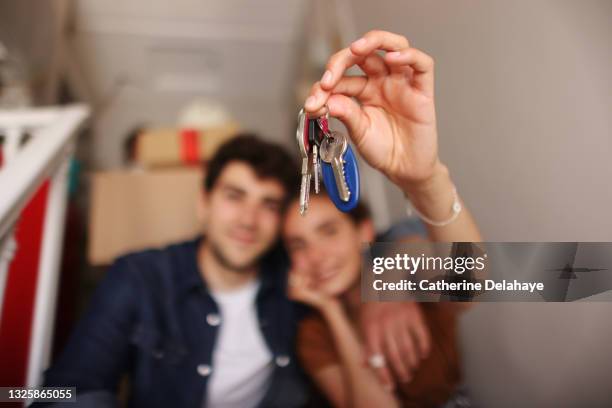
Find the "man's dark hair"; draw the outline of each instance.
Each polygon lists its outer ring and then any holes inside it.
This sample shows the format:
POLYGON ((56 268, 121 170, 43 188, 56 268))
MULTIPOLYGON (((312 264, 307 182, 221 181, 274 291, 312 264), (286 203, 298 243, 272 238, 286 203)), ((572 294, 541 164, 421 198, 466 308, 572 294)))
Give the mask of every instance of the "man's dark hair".
POLYGON ((371 212, 369 207, 363 200, 359 200, 355 208, 345 214, 350 217, 352 221, 356 224, 358 224, 364 221, 371 219, 371 212))
POLYGON ((241 133, 219 147, 219 148, 206 167, 206 175, 204 183, 204 188, 207 192, 211 191, 226 165, 234 161, 244 162, 251 167, 259 178, 276 180, 282 184, 286 191, 287 201, 299 188, 299 172, 295 161, 285 149, 279 145, 265 141, 253 133, 241 133))

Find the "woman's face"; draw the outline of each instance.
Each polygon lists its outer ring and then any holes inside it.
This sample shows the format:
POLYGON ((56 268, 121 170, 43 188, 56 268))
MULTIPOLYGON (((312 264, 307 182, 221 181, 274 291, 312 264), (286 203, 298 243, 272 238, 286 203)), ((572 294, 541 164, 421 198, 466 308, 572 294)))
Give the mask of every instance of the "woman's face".
POLYGON ((287 211, 283 231, 283 235, 292 263, 292 267, 311 276, 316 289, 330 296, 337 296, 343 293, 358 282, 361 266, 362 243, 372 241, 374 235, 372 224, 369 220, 356 225, 349 216, 339 211, 327 197, 323 196, 311 196, 307 213, 303 217, 299 214, 297 201, 292 202, 287 211))

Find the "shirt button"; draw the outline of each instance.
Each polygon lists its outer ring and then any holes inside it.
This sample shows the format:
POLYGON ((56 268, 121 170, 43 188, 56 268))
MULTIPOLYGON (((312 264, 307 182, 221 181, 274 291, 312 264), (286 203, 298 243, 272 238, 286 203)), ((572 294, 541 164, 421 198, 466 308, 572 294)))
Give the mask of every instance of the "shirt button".
POLYGON ((218 326, 221 322, 221 318, 219 314, 213 313, 209 313, 206 317, 206 319, 207 323, 211 326, 218 326))
POLYGON ((275 360, 277 366, 282 367, 286 367, 290 362, 290 357, 289 357, 285 355, 279 355, 281 356, 277 356, 275 360))
POLYGON ((205 364, 201 364, 197 366, 197 370, 198 374, 204 377, 211 375, 212 369, 209 365, 205 364))

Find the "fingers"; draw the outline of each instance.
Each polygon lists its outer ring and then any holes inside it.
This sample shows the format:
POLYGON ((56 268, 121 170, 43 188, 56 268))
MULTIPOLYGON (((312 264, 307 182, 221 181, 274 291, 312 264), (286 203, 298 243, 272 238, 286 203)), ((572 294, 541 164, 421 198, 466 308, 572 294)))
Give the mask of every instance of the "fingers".
POLYGON ((374 53, 365 57, 362 61, 357 63, 357 64, 363 71, 367 76, 373 77, 388 74, 389 70, 383 59, 380 55, 374 53))
POLYGON ((351 44, 350 49, 355 56, 360 56, 364 57, 378 50, 388 51, 382 59, 391 73, 402 74, 413 72, 413 84, 419 89, 433 96, 433 71, 434 61, 430 56, 415 48, 410 48, 410 43, 404 36, 384 31, 371 31, 366 34, 360 39, 351 44))
MULTIPOLYGON (((351 52, 350 48, 344 48, 335 54, 328 60, 326 72, 322 76, 321 84, 325 90, 331 90, 344 75, 344 72, 350 67, 365 59, 365 56, 357 56, 351 52)), ((384 66, 384 62, 380 61, 383 64, 384 66)))
POLYGON ((387 74, 389 70, 382 57, 375 53, 360 55, 355 55, 350 48, 345 48, 332 56, 329 60, 327 65, 327 69, 323 75, 321 81, 322 88, 329 91, 333 89, 344 76, 347 69, 354 65, 358 65, 364 72, 367 76, 375 76, 387 74))
POLYGON ((433 96, 434 76, 434 61, 432 57, 415 48, 408 48, 400 51, 390 52, 385 55, 384 60, 390 67, 390 71, 399 72, 407 68, 411 69, 413 73, 412 78, 412 84, 418 89, 433 96))
POLYGON ((295 300, 300 300, 300 291, 303 289, 308 287, 308 279, 306 275, 294 272, 291 272, 288 277, 289 291, 288 293, 290 298, 292 298, 295 300))
POLYGON ((309 95, 305 102, 304 107, 308 113, 316 117, 321 116, 325 113, 324 106, 326 102, 329 97, 329 93, 325 91, 321 88, 320 82, 316 82, 311 88, 309 95))
POLYGON ((339 94, 334 94, 328 99, 327 106, 328 106, 330 115, 338 119, 344 124, 348 131, 350 137, 357 147, 360 145, 361 139, 369 125, 369 119, 355 100, 347 96, 339 94))
MULTIPOLYGON (((414 371, 419 367, 420 360, 416 344, 411 334, 410 326, 406 325, 400 325, 395 334, 398 344, 400 354, 409 368, 411 376, 414 371)), ((404 381, 408 381, 412 378, 405 378, 404 381)), ((399 372, 395 373, 399 375, 399 372)))
POLYGON ((392 374, 390 370, 387 366, 382 366, 384 367, 371 368, 378 379, 385 389, 389 391, 393 391, 395 387, 395 382, 392 374))
POLYGON ((410 380, 412 376, 412 367, 406 362, 406 357, 402 355, 396 336, 396 333, 388 331, 385 337, 384 347, 388 362, 399 380, 403 382, 406 382, 410 380))
POLYGON ((421 359, 424 359, 428 357, 431 349, 431 339, 429 331, 422 321, 417 324, 413 325, 410 331, 418 349, 418 353, 421 359))
POLYGON ((358 96, 366 86, 368 80, 364 77, 344 77, 337 85, 339 91, 344 91, 341 93, 331 93, 322 89, 319 82, 315 83, 311 89, 310 95, 305 102, 305 108, 313 117, 321 116, 328 112, 332 116, 340 120, 346 127, 354 143, 359 144, 359 137, 364 134, 369 122, 367 117, 356 101, 351 98, 351 96, 358 96))
POLYGON ((399 51, 390 52, 385 55, 386 62, 391 65, 408 65, 418 73, 427 73, 433 71, 434 62, 432 57, 415 48, 409 48, 399 51))
POLYGON ((321 79, 321 87, 328 91, 334 90, 338 83, 342 80, 347 69, 356 64, 368 76, 372 77, 387 74, 389 70, 382 57, 375 53, 362 57, 356 57, 351 52, 349 48, 345 48, 337 54, 337 57, 332 57, 327 65, 327 69, 321 79))
POLYGON ((307 288, 311 286, 312 282, 311 276, 306 269, 303 262, 295 262, 292 268, 289 272, 288 277, 288 281, 289 285, 298 288, 307 288))
POLYGON ((326 90, 322 88, 321 82, 316 82, 311 88, 309 96, 306 100, 304 107, 310 114, 316 117, 320 116, 326 113, 325 105, 332 94, 343 94, 347 96, 356 97, 360 95, 367 85, 367 78, 362 76, 346 76, 341 78, 331 90, 326 90))
POLYGON ((371 31, 358 40, 353 43, 350 47, 343 49, 332 56, 329 60, 327 65, 327 69, 322 78, 321 83, 323 89, 330 90, 339 82, 348 68, 356 64, 369 76, 381 75, 387 73, 388 69, 382 57, 374 52, 379 49, 387 51, 398 51, 409 47, 409 41, 403 36, 383 31, 371 31))
POLYGON ((351 44, 350 49, 354 56, 365 56, 370 54, 377 50, 392 51, 398 51, 409 47, 409 41, 403 36, 393 33, 375 30, 367 33, 361 38, 351 44))
MULTIPOLYGON (((384 355, 383 350, 383 343, 381 333, 375 326, 371 325, 364 327, 366 344, 366 356, 368 357, 379 355, 384 355)), ((390 370, 386 365, 381 367, 371 367, 378 378, 385 388, 392 390, 395 386, 394 380, 390 370)), ((367 361, 366 364, 370 365, 367 361)))
POLYGON ((368 81, 366 77, 362 76, 345 76, 335 85, 331 92, 335 94, 342 94, 353 97, 358 97, 362 93, 366 86, 368 81))

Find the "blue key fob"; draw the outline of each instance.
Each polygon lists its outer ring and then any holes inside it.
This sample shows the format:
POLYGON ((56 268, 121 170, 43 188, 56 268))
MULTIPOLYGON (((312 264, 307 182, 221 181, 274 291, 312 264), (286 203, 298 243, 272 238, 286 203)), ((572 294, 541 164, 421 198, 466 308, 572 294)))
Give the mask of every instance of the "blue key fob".
POLYGON ((323 182, 330 198, 336 207, 343 212, 348 212, 355 208, 359 200, 360 188, 359 171, 356 158, 350 145, 348 145, 346 150, 343 155, 345 179, 350 193, 348 201, 342 200, 339 195, 332 166, 331 163, 321 162, 322 168, 323 182))

